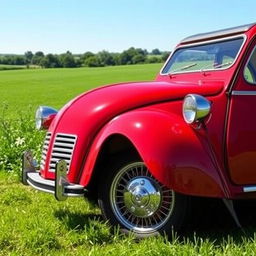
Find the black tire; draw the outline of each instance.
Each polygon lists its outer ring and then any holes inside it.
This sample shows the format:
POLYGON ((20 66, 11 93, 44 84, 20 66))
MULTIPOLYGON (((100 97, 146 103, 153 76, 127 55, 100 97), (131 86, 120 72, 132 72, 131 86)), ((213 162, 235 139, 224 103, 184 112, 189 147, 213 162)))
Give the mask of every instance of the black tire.
POLYGON ((152 176, 143 162, 134 160, 122 160, 119 157, 119 162, 109 167, 105 177, 101 179, 99 190, 98 200, 104 219, 108 221, 112 226, 120 226, 120 230, 125 233, 133 232, 138 238, 165 234, 169 236, 172 232, 172 230, 177 231, 181 228, 186 218, 189 206, 189 197, 175 192, 164 186, 152 176))

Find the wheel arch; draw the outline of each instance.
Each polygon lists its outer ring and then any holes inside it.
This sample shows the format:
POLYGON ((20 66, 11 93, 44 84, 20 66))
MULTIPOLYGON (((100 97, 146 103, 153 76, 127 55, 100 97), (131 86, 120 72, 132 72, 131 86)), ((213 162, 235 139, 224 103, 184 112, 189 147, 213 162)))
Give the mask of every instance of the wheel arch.
POLYGON ((130 158, 131 156, 135 159, 141 159, 141 158, 138 152, 132 143, 128 138, 121 134, 111 134, 110 136, 106 138, 104 142, 102 144, 97 156, 87 187, 88 191, 93 199, 97 199, 96 196, 97 196, 98 186, 100 179, 108 174, 101 170, 103 169, 105 165, 109 163, 109 161, 113 160, 113 161, 117 158, 121 157, 122 155, 129 154, 130 158))
POLYGON ((217 170, 214 165, 212 153, 204 136, 198 134, 191 126, 187 125, 180 116, 162 111, 150 110, 133 110, 117 117, 110 122, 99 132, 92 145, 81 175, 80 184, 87 186, 93 190, 97 181, 97 177, 103 175, 101 166, 108 157, 125 153, 134 154, 134 156, 142 159, 154 177, 163 184, 177 192, 190 195, 216 197, 225 197, 225 190, 217 170))

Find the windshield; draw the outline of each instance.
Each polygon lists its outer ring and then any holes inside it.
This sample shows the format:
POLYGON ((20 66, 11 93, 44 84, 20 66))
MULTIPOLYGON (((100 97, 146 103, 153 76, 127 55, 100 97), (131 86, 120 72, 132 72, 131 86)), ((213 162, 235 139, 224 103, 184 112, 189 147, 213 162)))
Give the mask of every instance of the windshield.
POLYGON ((196 71, 213 70, 217 70, 227 68, 231 66, 234 62, 237 56, 242 44, 244 39, 242 36, 238 38, 232 39, 204 44, 200 45, 184 47, 178 48, 171 57, 163 69, 162 74, 190 72, 196 71))

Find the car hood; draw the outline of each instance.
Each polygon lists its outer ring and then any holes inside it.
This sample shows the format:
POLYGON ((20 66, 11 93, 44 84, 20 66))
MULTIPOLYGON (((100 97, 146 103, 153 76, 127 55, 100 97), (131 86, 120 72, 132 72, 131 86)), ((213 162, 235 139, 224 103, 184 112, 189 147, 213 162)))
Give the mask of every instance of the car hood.
POLYGON ((77 130, 80 123, 84 133, 88 128, 88 136, 93 134, 103 125, 114 117, 127 111, 137 108, 162 102, 164 102, 183 99, 186 94, 193 93, 208 96, 216 95, 222 91, 224 87, 224 83, 220 81, 201 81, 197 84, 193 84, 186 82, 143 82, 115 84, 97 88, 87 92, 75 98, 63 107, 54 120, 50 128, 51 130, 57 127, 60 132, 69 130, 69 132, 80 132, 77 130))

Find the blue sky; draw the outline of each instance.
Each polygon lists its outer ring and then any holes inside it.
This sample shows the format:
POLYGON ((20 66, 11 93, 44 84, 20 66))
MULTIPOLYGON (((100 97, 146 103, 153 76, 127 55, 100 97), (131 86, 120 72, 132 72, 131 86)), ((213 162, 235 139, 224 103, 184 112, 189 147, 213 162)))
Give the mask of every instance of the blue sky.
POLYGON ((61 53, 69 50, 73 53, 82 53, 86 51, 97 52, 104 49, 113 52, 119 52, 132 46, 150 50, 157 48, 164 50, 170 50, 183 38, 190 35, 249 23, 256 22, 256 0, 250 0, 181 0, 88 0, 0 0, 0 32, 1 38, 0 53, 23 53, 28 50, 36 51, 41 50, 47 53, 61 53))

